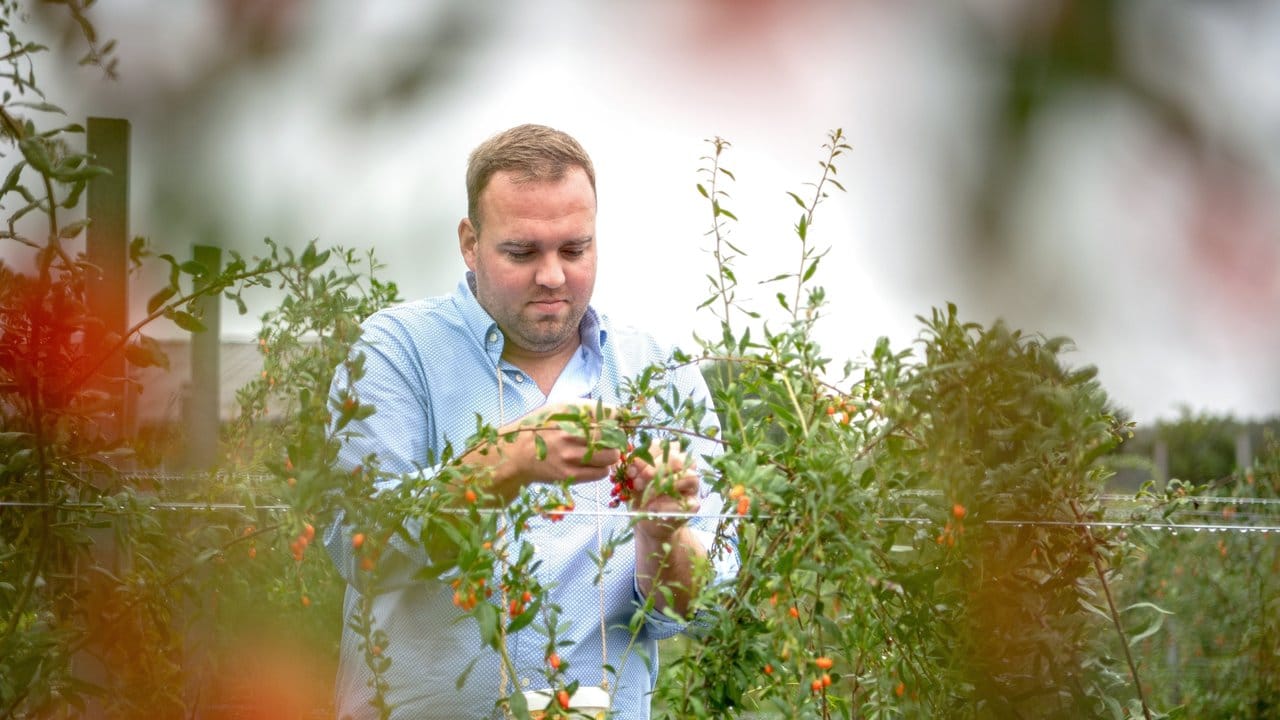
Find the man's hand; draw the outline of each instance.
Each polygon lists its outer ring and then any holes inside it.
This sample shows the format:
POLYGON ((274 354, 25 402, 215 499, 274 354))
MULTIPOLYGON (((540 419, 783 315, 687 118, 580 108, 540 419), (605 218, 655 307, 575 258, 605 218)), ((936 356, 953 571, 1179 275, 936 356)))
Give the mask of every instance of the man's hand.
MULTIPOLYGON (((693 568, 701 560, 706 559, 706 550, 687 526, 688 517, 645 518, 635 524, 636 560, 636 577, 639 590, 646 597, 652 596, 657 610, 661 611, 669 607, 682 616, 688 616, 691 601, 697 591, 693 568), (663 588, 662 592, 655 592, 655 588, 663 588)), ((635 492, 633 506, 636 510, 653 513, 695 513, 700 509, 699 478, 689 457, 672 447, 664 458, 661 445, 655 442, 650 449, 655 465, 633 457, 624 471, 631 480, 635 492)))
MULTIPOLYGON (((510 443, 501 440, 496 447, 486 446, 474 449, 463 458, 469 465, 493 467, 493 482, 490 489, 505 501, 514 498, 522 488, 532 483, 588 482, 601 479, 620 461, 620 453, 615 449, 597 448, 588 455, 588 437, 564 430, 560 426, 565 420, 550 419, 560 415, 581 417, 592 423, 596 421, 597 403, 583 402, 543 407, 498 430, 499 437, 515 432, 514 440, 510 443)), ((603 406, 604 417, 609 417, 615 409, 610 406, 603 406)), ((590 441, 597 442, 601 436, 594 430, 590 441)))
MULTIPOLYGON (((623 471, 630 480, 634 489, 634 510, 657 514, 670 513, 696 513, 700 508, 699 488, 700 484, 698 474, 691 469, 692 461, 672 445, 664 459, 662 444, 655 442, 649 449, 656 465, 652 465, 638 457, 633 457, 623 471)), ((676 531, 688 521, 685 517, 647 518, 636 523, 636 531, 645 535, 658 544, 667 542, 676 531)))

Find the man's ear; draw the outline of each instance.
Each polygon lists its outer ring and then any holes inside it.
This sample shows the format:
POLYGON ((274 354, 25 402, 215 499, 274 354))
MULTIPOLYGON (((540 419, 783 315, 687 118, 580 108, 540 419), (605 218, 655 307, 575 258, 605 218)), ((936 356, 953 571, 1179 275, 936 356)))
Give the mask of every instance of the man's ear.
POLYGON ((465 263, 469 270, 475 271, 476 265, 476 256, 478 248, 478 232, 469 217, 464 217, 459 223, 458 228, 459 248, 465 263))

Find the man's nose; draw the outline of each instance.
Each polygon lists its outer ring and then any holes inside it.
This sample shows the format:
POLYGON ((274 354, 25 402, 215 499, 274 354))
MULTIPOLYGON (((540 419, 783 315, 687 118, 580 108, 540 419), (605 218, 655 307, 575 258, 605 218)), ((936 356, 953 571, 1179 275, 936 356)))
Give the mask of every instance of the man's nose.
POLYGON ((550 255, 541 262, 535 273, 535 283, 541 286, 552 288, 557 288, 563 285, 565 280, 564 272, 559 258, 553 254, 550 255))

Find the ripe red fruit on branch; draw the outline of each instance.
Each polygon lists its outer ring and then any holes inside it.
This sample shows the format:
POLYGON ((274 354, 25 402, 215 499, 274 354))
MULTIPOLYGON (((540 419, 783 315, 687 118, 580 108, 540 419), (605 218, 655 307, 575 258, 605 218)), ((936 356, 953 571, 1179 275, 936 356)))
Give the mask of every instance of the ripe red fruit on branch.
POLYGON ((956 502, 953 506, 952 512, 953 516, 957 519, 963 519, 967 513, 965 506, 956 502))
POLYGON ((559 670, 561 666, 561 660, 557 653, 552 652, 547 659, 548 665, 554 670, 559 670))
POLYGON ((562 689, 557 692, 556 697, 557 701, 561 708, 566 710, 569 709, 570 703, 570 696, 567 690, 562 689))
POLYGON ((359 550, 365 542, 365 535, 362 533, 354 533, 351 540, 352 548, 355 550, 359 550))
POLYGON ((834 664, 832 659, 826 656, 820 656, 815 659, 815 663, 817 667, 823 670, 830 670, 834 664))

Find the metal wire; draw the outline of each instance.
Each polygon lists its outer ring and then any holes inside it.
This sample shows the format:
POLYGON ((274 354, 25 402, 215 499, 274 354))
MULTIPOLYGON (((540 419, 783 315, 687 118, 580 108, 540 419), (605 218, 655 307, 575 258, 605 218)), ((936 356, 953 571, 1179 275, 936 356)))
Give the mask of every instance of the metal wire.
MULTIPOLYGON (((1119 520, 1086 520, 1082 521, 1031 519, 987 519, 968 521, 974 524, 1020 528, 1025 527, 1067 527, 1121 529, 1137 529, 1174 532, 1183 531, 1280 533, 1280 524, 1159 522, 1143 519, 1119 520)), ((586 507, 572 510, 544 511, 545 516, 555 515, 563 519, 574 517, 592 518, 599 517, 620 517, 642 519, 687 519, 700 518, 717 520, 766 521, 781 517, 764 513, 746 517, 735 513, 702 514, 691 512, 668 512, 658 513, 630 510, 593 510, 586 507)), ((248 506, 240 503, 218 502, 165 502, 147 502, 146 507, 151 510, 190 511, 257 511, 284 512, 290 510, 290 505, 276 504, 248 506)), ((45 503, 21 501, 0 501, 0 507, 24 508, 28 509, 57 507, 74 510, 115 512, 102 503, 45 503)), ((915 525, 928 525, 939 524, 935 519, 903 516, 887 516, 874 519, 876 522, 915 525)), ((450 508, 442 511, 454 514, 466 514, 471 510, 450 508)), ((482 508, 477 511, 486 514, 504 512, 500 509, 482 508)), ((1269 520, 1274 516, 1248 515, 1249 520, 1264 518, 1269 520)))

